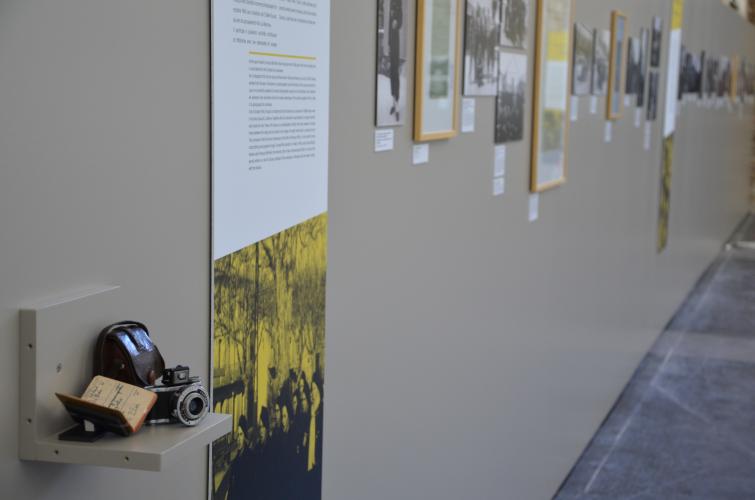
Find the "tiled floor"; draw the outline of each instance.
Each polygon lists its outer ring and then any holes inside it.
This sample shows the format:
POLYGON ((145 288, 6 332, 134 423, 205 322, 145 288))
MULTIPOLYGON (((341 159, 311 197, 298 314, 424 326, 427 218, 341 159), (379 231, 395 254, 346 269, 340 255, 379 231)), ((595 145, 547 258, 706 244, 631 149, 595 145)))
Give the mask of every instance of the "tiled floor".
MULTIPOLYGON (((755 499, 755 250, 734 248, 724 253, 699 284, 643 362, 614 409, 596 435, 556 497, 560 500, 678 499, 735 500, 755 499)), ((755 220, 743 234, 755 241, 755 220)))

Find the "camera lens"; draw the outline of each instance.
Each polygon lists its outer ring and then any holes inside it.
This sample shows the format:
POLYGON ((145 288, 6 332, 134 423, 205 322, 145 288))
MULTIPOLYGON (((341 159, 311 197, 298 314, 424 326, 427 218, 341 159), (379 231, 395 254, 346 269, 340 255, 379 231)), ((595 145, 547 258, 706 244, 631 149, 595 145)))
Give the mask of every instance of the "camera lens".
POLYGON ((200 397, 196 396, 189 401, 188 406, 188 413, 193 416, 199 416, 203 410, 205 406, 203 401, 200 397))
POLYGON ((187 386, 176 395, 177 397, 175 401, 174 414, 181 423, 188 426, 193 426, 198 424, 204 417, 208 413, 209 399, 208 393, 201 384, 192 384, 187 386))

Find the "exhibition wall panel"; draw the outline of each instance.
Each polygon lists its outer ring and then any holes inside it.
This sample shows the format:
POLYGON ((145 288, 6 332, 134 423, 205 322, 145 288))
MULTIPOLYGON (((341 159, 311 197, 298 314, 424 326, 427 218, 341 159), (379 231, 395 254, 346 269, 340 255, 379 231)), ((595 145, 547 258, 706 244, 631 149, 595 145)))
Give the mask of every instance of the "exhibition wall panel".
MULTIPOLYGON (((329 286, 328 290, 327 377, 323 497, 331 500, 400 498, 467 499, 546 499, 557 489, 646 352, 686 294, 746 212, 752 107, 745 107, 742 120, 736 108, 711 109, 685 102, 679 114, 671 195, 669 247, 661 255, 656 252, 662 133, 671 2, 654 0, 576 0, 574 20, 592 28, 609 29, 612 9, 627 14, 628 35, 635 37, 658 16, 664 20, 659 111, 652 128, 651 151, 644 151, 644 126, 634 127, 634 104, 613 125, 611 143, 605 143, 605 98, 600 98, 596 114, 590 114, 590 96, 579 97, 579 119, 570 124, 568 182, 540 195, 539 221, 528 223, 531 108, 534 55, 534 16, 530 12, 528 82, 524 141, 507 144, 505 195, 492 196, 494 97, 476 97, 476 130, 443 143, 431 143, 428 164, 413 166, 411 127, 397 128, 395 150, 373 154, 373 53, 375 16, 366 16, 362 2, 334 1, 333 48, 329 286)), ((689 0, 685 3, 683 43, 693 50, 706 50, 717 56, 739 53, 755 61, 755 28, 716 2, 689 0)), ((413 51, 410 46, 408 66, 413 67, 413 51)))

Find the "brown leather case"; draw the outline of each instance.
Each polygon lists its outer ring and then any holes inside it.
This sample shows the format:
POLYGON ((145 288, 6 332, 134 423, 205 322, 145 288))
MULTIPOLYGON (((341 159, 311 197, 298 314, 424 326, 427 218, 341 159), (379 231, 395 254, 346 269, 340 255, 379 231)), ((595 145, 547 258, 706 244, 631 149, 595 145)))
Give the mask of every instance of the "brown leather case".
POLYGON ((164 360, 157 347, 150 338, 148 330, 144 324, 132 321, 124 321, 109 326, 103 329, 99 335, 94 355, 94 376, 100 375, 140 387, 151 385, 161 376, 165 366, 164 360))

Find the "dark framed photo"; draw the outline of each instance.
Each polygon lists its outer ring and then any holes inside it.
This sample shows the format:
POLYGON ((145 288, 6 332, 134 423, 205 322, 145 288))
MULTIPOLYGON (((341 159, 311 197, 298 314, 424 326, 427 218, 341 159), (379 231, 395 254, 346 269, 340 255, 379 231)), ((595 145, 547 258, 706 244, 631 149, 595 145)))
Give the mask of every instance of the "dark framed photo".
POLYGON ((659 84, 659 71, 651 70, 648 74, 648 98, 646 119, 649 121, 655 121, 657 118, 659 84))
POLYGON ((617 120, 622 116, 624 105, 624 80, 625 60, 627 33, 627 16, 618 11, 613 11, 611 25, 611 43, 609 77, 609 86, 606 116, 608 120, 617 120))
POLYGON ((522 49, 527 49, 527 40, 529 16, 529 0, 501 0, 501 18, 500 45, 511 48, 522 49))
POLYGON ((641 43, 639 38, 632 37, 628 38, 627 55, 625 94, 638 96, 642 88, 642 73, 641 69, 642 59, 641 43))
POLYGON ((607 95, 609 76, 609 57, 611 38, 610 30, 596 30, 594 33, 594 39, 592 85, 592 94, 596 96, 603 96, 607 95))
POLYGON ((408 0, 377 0, 377 51, 376 106, 376 126, 381 127, 403 125, 405 121, 407 102, 407 28, 404 17, 408 15, 408 0))
POLYGON ((650 66, 657 69, 660 65, 662 42, 663 22, 660 17, 654 17, 652 25, 651 51, 650 66))
POLYGON ((496 100, 495 143, 499 144, 522 140, 524 135, 524 122, 527 80, 527 63, 528 59, 525 54, 513 53, 501 51, 499 64, 498 91, 496 100))
POLYGON ((649 30, 643 27, 640 32, 640 49, 641 53, 640 72, 640 88, 637 97, 637 101, 636 106, 641 109, 644 105, 647 86, 647 76, 649 56, 649 30))
POLYGON ((590 95, 592 85, 594 31, 581 23, 574 24, 574 45, 573 56, 572 79, 572 94, 578 96, 590 95))
POLYGON ((496 96, 498 69, 498 60, 497 47, 499 35, 500 19, 500 0, 466 0, 466 21, 464 53, 464 94, 468 96, 496 96))

